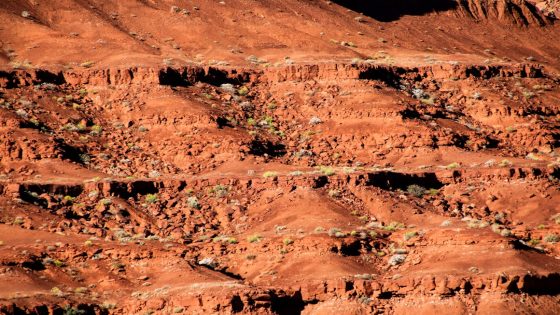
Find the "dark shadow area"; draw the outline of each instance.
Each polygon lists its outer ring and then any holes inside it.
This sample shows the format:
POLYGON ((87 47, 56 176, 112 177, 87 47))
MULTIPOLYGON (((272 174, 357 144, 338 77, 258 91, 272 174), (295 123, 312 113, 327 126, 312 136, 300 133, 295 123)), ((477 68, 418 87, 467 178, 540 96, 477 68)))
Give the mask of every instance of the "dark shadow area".
POLYGON ((342 242, 339 246, 335 246, 331 248, 331 252, 345 256, 360 256, 361 254, 362 245, 360 241, 356 239, 357 240, 355 240, 351 242, 342 242))
POLYGON ((242 312, 244 308, 244 304, 241 298, 237 295, 236 295, 234 296, 233 296, 230 302, 232 309, 232 313, 240 313, 242 312))
POLYGON ((387 171, 387 172, 372 173, 368 174, 367 183, 368 186, 374 186, 386 190, 394 190, 398 189, 405 190, 411 185, 417 185, 426 188, 433 188, 438 189, 443 187, 443 183, 438 180, 437 176, 433 173, 411 174, 399 173, 387 171))
POLYGON ((20 128, 26 128, 38 130, 39 132, 48 133, 52 132, 52 129, 51 129, 46 125, 42 122, 38 122, 34 123, 30 121, 23 121, 21 122, 20 123, 20 128))
POLYGON ((271 294, 271 309, 274 314, 284 315, 301 314, 306 304, 303 300, 301 293, 302 292, 296 291, 293 296, 285 295, 281 296, 277 295, 273 292, 271 294))
POLYGON ((21 266, 24 268, 29 269, 35 271, 41 271, 46 269, 42 262, 40 260, 36 259, 33 259, 28 261, 22 262, 21 266))
POLYGON ((388 86, 398 89, 400 85, 400 83, 402 76, 406 71, 400 68, 373 67, 369 67, 359 73, 359 79, 364 80, 373 80, 380 81, 384 83, 388 86))
POLYGON ((417 119, 421 116, 417 110, 413 108, 407 108, 399 112, 403 119, 417 119))
POLYGON ((385 292, 380 293, 378 297, 379 299, 383 299, 383 300, 387 299, 391 299, 393 297, 393 293, 389 291, 385 291, 385 292))
POLYGON ((61 158, 65 160, 69 160, 78 164, 84 165, 87 164, 88 155, 81 149, 68 144, 63 139, 59 138, 55 138, 54 141, 56 150, 60 152, 61 158))
POLYGON ((385 22, 389 22, 397 20, 406 15, 419 16, 434 12, 448 11, 457 7, 457 2, 452 0, 394 0, 376 1, 354 0, 334 0, 334 2, 349 9, 363 14, 378 21, 385 22))
POLYGON ((269 141, 265 141, 253 140, 249 145, 249 154, 258 156, 262 156, 266 155, 269 157, 280 157, 286 155, 286 149, 285 145, 280 143, 276 144, 269 141))
POLYGON ((547 275, 524 275, 522 281, 521 280, 522 285, 519 291, 533 295, 547 295, 554 296, 560 293, 560 273, 552 273, 547 275))
POLYGON ((159 190, 154 181, 145 181, 139 180, 132 182, 117 182, 111 183, 110 189, 109 193, 118 197, 126 200, 130 198, 139 199, 139 196, 144 196, 148 194, 158 194, 159 190))
POLYGON ((74 306, 66 305, 67 306, 53 305, 21 306, 19 306, 14 303, 8 303, 8 304, 0 306, 0 314, 29 315, 61 315, 70 314, 93 315, 108 315, 108 310, 95 304, 79 304, 74 306))
POLYGON ((182 75, 185 73, 182 73, 175 69, 171 68, 167 68, 162 70, 160 70, 158 77, 159 75, 159 83, 162 85, 166 85, 175 87, 178 86, 185 87, 191 85, 191 84, 188 79, 184 76, 182 75))
POLYGON ((45 70, 40 70, 40 69, 35 72, 35 76, 36 76, 33 82, 34 84, 51 83, 49 84, 61 85, 66 83, 64 76, 62 72, 52 72, 45 70))
POLYGON ((0 71, 0 87, 3 88, 10 89, 19 87, 24 86, 29 86, 43 84, 51 84, 60 85, 66 83, 62 72, 58 72, 56 73, 45 70, 38 70, 28 69, 25 70, 0 71))
POLYGON ((235 70, 231 70, 227 71, 219 68, 211 67, 205 70, 203 67, 189 67, 177 68, 167 67, 160 70, 158 74, 159 82, 160 85, 165 85, 175 87, 184 87, 191 86, 198 82, 206 83, 215 86, 219 86, 225 83, 236 84, 240 84, 250 80, 250 72, 238 72, 235 70))
POLYGON ((19 189, 19 193, 24 201, 27 198, 39 198, 33 196, 37 195, 38 196, 43 194, 54 195, 59 195, 75 197, 79 196, 83 191, 83 187, 80 185, 68 185, 60 184, 62 185, 52 184, 22 184, 19 189), (25 197, 26 194, 28 197, 25 197))
POLYGON ((513 247, 513 249, 518 250, 529 251, 537 253, 544 253, 544 250, 529 246, 527 244, 520 240, 516 239, 513 240, 509 241, 509 245, 513 247))
POLYGON ((215 120, 217 125, 219 129, 222 129, 226 127, 233 128, 233 126, 229 120, 227 118, 223 117, 217 117, 215 120))
POLYGON ((319 176, 313 180, 313 183, 312 188, 315 189, 323 188, 324 187, 329 183, 328 176, 319 176))

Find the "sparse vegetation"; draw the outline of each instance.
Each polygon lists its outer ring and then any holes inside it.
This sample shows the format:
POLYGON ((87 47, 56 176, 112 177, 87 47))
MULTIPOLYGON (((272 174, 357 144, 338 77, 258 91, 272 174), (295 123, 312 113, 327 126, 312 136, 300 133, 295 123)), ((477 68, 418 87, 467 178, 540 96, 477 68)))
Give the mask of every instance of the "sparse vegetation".
POLYGON ((512 166, 513 163, 506 159, 502 160, 499 164, 500 167, 507 167, 512 166))
POLYGON ((342 231, 341 229, 337 228, 332 228, 328 230, 328 235, 332 237, 343 238, 341 237, 346 237, 347 234, 342 231))
POLYGON ((327 176, 331 176, 335 174, 336 172, 332 167, 322 166, 321 167, 320 165, 319 170, 323 175, 327 176))
POLYGON ((460 167, 460 164, 456 162, 454 162, 452 163, 447 165, 446 168, 449 169, 455 169, 460 167))
POLYGON ((237 93, 241 96, 246 96, 249 92, 249 88, 245 86, 243 86, 237 90, 237 93))
POLYGON ((406 232, 404 235, 404 239, 407 241, 413 238, 418 236, 418 233, 415 231, 409 231, 411 232, 406 232))
POLYGON ((414 184, 413 185, 409 185, 407 188, 407 192, 412 195, 419 198, 424 196, 425 195, 427 191, 424 187, 414 184))
POLYGON ((489 223, 488 222, 476 219, 472 219, 467 221, 467 226, 470 228, 483 228, 488 227, 489 223))
POLYGON ((392 232, 398 230, 406 228, 404 227, 406 226, 402 223, 398 222, 392 222, 388 224, 390 225, 383 226, 382 229, 386 231, 390 231, 392 232))
POLYGON ((219 198, 227 196, 229 192, 229 187, 224 185, 223 185, 220 184, 213 187, 210 192, 213 196, 219 198))
POLYGON ((258 234, 253 234, 255 235, 248 236, 247 239, 250 243, 253 243, 260 242, 262 238, 263 237, 258 234))
POLYGON ((52 295, 53 295, 57 297, 63 297, 64 295, 63 291, 57 287, 52 287, 50 291, 52 295))
POLYGON ((328 195, 332 198, 339 198, 341 194, 340 190, 334 189, 332 189, 328 191, 328 195))
POLYGON ((151 204, 156 203, 158 200, 158 198, 157 194, 147 194, 145 198, 146 203, 151 204))
POLYGON ((278 176, 278 173, 273 171, 267 171, 263 173, 263 177, 266 178, 270 178, 278 176))
POLYGON ((560 235, 556 234, 549 234, 544 237, 544 241, 548 242, 549 243, 556 243, 560 241, 560 235))
POLYGON ((190 196, 187 200, 187 202, 188 206, 194 209, 198 209, 197 210, 201 208, 201 206, 199 202, 197 197, 195 196, 190 196))
POLYGON ((92 61, 84 61, 86 62, 82 62, 80 65, 81 67, 88 68, 92 67, 95 63, 92 61))

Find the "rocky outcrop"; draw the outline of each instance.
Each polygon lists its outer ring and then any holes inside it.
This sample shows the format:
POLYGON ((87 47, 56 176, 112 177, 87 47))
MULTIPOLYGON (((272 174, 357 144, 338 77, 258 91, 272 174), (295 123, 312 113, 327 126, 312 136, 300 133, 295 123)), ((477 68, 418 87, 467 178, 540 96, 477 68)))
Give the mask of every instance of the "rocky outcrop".
POLYGON ((552 23, 550 17, 544 14, 531 3, 525 0, 457 0, 458 6, 456 13, 462 16, 468 16, 480 21, 489 20, 494 20, 506 24, 525 26, 543 26, 552 23))

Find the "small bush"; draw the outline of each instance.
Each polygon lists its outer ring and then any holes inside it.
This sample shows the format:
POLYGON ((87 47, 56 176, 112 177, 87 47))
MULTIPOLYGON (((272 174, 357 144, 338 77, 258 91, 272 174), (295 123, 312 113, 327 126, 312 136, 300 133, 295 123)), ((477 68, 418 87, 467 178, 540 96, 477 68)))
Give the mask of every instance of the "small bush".
POLYGON ((187 203, 189 206, 190 207, 194 209, 201 209, 201 206, 196 196, 192 196, 187 199, 187 203))
POLYGON ((57 297, 63 297, 65 295, 62 290, 57 287, 54 287, 50 289, 51 293, 51 294, 57 297))
POLYGON ((467 226, 470 228, 484 228, 488 226, 489 225, 487 222, 479 220, 473 219, 475 220, 472 220, 468 221, 467 226))
POLYGON ((70 203, 72 203, 75 199, 75 197, 69 196, 67 195, 63 197, 63 201, 70 203))
POLYGON ((221 185, 217 185, 212 188, 211 193, 216 197, 224 197, 228 194, 229 190, 229 187, 227 186, 221 185))
POLYGON ((335 174, 336 173, 334 169, 331 167, 324 166, 320 166, 319 168, 320 172, 327 176, 331 176, 335 174))
POLYGON ((555 214, 557 215, 552 216, 552 218, 551 218, 556 224, 560 224, 560 214, 555 214))
POLYGON ((254 235, 250 235, 252 236, 247 237, 247 240, 251 243, 259 242, 262 238, 263 237, 257 234, 254 235))
POLYGON ((530 99, 534 97, 535 95, 535 93, 528 91, 523 91, 522 93, 525 99, 530 99))
POLYGON ((116 308, 117 303, 113 303, 111 302, 106 301, 102 303, 100 307, 105 310, 108 310, 116 308))
POLYGON ((76 288, 75 288, 74 292, 79 294, 83 294, 87 292, 88 290, 88 288, 84 287, 78 287, 76 288))
POLYGON ((396 254, 392 256, 391 256, 388 261, 389 265, 394 266, 399 265, 405 262, 407 255, 403 254, 396 254))
POLYGON ((92 67, 95 63, 92 61, 86 61, 82 63, 79 65, 85 68, 89 68, 92 67))
POLYGON ((413 185, 409 185, 407 189, 407 192, 414 196, 419 198, 424 196, 425 195, 427 191, 424 187, 414 184, 413 185))
POLYGON ((288 246, 289 245, 293 244, 294 241, 293 240, 289 238, 285 238, 283 241, 284 245, 288 246))
POLYGON ((340 190, 334 189, 332 189, 328 191, 328 195, 332 198, 338 198, 342 195, 341 194, 340 190))
POLYGON ((544 240, 549 243, 556 243, 560 241, 560 235, 556 234, 550 234, 545 236, 544 240))
POLYGON ((146 203, 151 204, 156 203, 158 200, 158 198, 157 194, 147 194, 145 198, 146 203))
POLYGON ((240 88, 239 88, 237 92, 240 96, 246 96, 249 92, 249 91, 248 87, 244 86, 240 88))
POLYGON ((97 125, 93 125, 91 128, 91 132, 89 132, 93 135, 100 135, 103 129, 101 126, 97 125))
POLYGON ((408 241, 409 240, 419 235, 418 234, 418 233, 414 231, 409 232, 405 233, 404 238, 404 239, 408 241))
POLYGON ((395 231, 399 229, 404 229, 405 227, 406 226, 402 223, 398 222, 392 222, 388 225, 383 227, 383 230, 388 231, 395 231))
POLYGON ((502 160, 499 164, 500 167, 508 167, 512 165, 513 163, 506 159, 502 160))
POLYGON ((266 178, 276 177, 278 174, 277 172, 271 171, 265 171, 267 172, 263 173, 263 177, 266 178))
POLYGON ((322 121, 319 117, 315 116, 314 116, 309 120, 309 124, 312 125, 317 125, 322 123, 322 121))
POLYGON ((502 236, 507 237, 511 236, 512 234, 511 230, 507 229, 502 229, 500 233, 502 236))
POLYGON ((338 236, 336 235, 343 232, 338 228, 330 228, 328 232, 328 235, 332 237, 333 236, 338 236))
POLYGON ((454 162, 446 166, 447 169, 455 169, 460 167, 460 164, 456 162, 454 162))
POLYGON ((338 238, 342 238, 347 236, 348 235, 344 232, 336 232, 334 236, 338 238))

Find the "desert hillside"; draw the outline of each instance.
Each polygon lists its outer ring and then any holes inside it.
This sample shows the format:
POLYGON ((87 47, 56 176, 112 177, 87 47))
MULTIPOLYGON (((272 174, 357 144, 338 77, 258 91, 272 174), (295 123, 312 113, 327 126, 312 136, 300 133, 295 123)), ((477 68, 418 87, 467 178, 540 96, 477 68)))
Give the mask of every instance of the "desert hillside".
POLYGON ((560 314, 560 19, 558 1, 492 0, 395 0, 391 1, 325 0, 13 0, 0 2, 0 153, 0 314, 521 314, 560 314))

